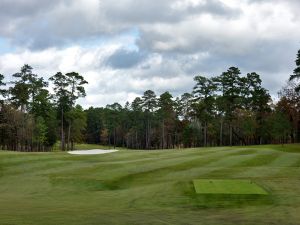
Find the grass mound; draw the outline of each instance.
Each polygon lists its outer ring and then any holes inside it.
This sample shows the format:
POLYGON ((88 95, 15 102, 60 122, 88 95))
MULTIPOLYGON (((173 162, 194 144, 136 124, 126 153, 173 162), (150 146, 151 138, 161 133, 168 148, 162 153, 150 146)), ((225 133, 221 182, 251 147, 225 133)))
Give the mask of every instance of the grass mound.
POLYGON ((227 180, 221 179, 198 179, 193 181, 196 193, 199 194, 219 194, 240 195, 268 195, 268 192, 258 185, 250 180, 246 180, 226 179, 227 180))
MULTIPOLYGON (((281 224, 299 225, 300 217, 300 154, 299 145, 285 145, 283 151, 281 146, 258 146, 209 148, 161 151, 136 151, 126 150, 113 154, 78 156, 74 157, 65 152, 37 153, 23 153, 4 151, 0 151, 0 224, 53 225, 62 224, 66 225, 129 224, 150 225, 154 224, 227 225, 237 224, 250 225, 281 224), (209 194, 199 194, 195 192, 195 185, 202 191, 208 190, 209 194), (200 183, 192 181, 197 178, 207 178, 200 183), (258 189, 253 184, 261 185, 258 189), (212 189, 211 180, 215 186, 212 189), (269 194, 261 194, 270 191, 269 194)), ((81 146, 86 149, 104 149, 99 146, 81 146)))

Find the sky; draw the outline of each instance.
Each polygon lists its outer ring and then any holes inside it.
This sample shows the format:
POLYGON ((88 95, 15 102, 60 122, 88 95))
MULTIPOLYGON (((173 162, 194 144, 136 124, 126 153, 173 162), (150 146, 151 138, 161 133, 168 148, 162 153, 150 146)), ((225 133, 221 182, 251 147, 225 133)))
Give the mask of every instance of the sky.
POLYGON ((149 88, 159 95, 167 90, 175 97, 187 92, 191 92, 194 85, 193 77, 200 75, 210 77, 219 75, 232 66, 239 67, 243 75, 252 72, 260 73, 264 85, 274 97, 287 80, 295 67, 296 54, 300 46, 300 0, 294 0, 119 0, 0 0, 0 73, 5 75, 7 82, 13 73, 18 72, 24 63, 31 65, 35 73, 47 79, 59 71, 65 73, 74 71, 82 74, 89 83, 86 87, 87 97, 78 101, 85 108, 92 106, 99 107, 116 102, 123 104, 127 101, 131 102, 136 97, 141 95, 149 88))

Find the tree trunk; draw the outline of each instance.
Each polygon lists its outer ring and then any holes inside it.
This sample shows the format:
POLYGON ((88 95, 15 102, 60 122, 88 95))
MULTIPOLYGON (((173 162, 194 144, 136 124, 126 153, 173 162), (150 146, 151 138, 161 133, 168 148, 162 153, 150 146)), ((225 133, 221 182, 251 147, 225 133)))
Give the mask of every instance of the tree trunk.
POLYGON ((297 124, 297 129, 296 134, 297 132, 296 136, 296 140, 298 144, 300 141, 300 117, 297 124))
POLYGON ((220 146, 224 145, 223 144, 223 121, 221 121, 220 128, 220 146))
POLYGON ((108 138, 108 142, 109 148, 110 150, 111 142, 111 132, 109 132, 108 138))
POLYGON ((65 151, 65 147, 64 132, 64 112, 62 108, 61 113, 61 150, 64 151, 65 151))
POLYGON ((114 150, 116 146, 116 128, 114 128, 114 150))
POLYGON ((232 126, 231 123, 229 128, 230 130, 230 146, 234 145, 233 144, 232 142, 233 138, 232 131, 232 126))
POLYGON ((164 149, 165 145, 165 136, 164 123, 164 119, 162 122, 162 149, 164 149))
POLYGON ((145 139, 145 148, 148 149, 148 137, 149 123, 149 119, 147 119, 146 127, 146 131, 145 134, 146 132, 145 139))
POLYGON ((147 138, 148 136, 147 143, 147 149, 150 149, 150 144, 151 136, 150 131, 151 133, 150 129, 151 130, 150 120, 148 118, 148 127, 147 138))
POLYGON ((207 145, 207 122, 204 122, 204 147, 208 146, 207 145))
POLYGON ((71 122, 68 127, 68 131, 67 144, 67 150, 70 150, 70 140, 71 126, 71 122))
POLYGON ((25 145, 24 141, 25 137, 24 139, 25 134, 24 136, 25 128, 25 107, 23 104, 21 107, 22 119, 21 124, 22 122, 21 126, 20 139, 20 150, 23 151, 24 151, 25 147, 24 145, 25 145))
POLYGON ((137 135, 138 137, 137 132, 136 130, 135 135, 135 148, 138 149, 138 140, 137 135))
POLYGON ((146 149, 150 149, 151 141, 151 123, 149 117, 147 120, 147 126, 146 131, 147 129, 146 134, 146 149))

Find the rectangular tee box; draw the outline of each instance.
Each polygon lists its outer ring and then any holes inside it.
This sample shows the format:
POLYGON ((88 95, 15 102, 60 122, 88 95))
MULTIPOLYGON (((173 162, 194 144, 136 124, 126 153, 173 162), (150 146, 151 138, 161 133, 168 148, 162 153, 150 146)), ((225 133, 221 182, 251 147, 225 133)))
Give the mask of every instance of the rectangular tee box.
POLYGON ((227 179, 197 179, 193 181, 196 193, 199 194, 220 194, 241 195, 268 195, 268 192, 261 187, 257 185, 257 184, 250 180, 227 179))

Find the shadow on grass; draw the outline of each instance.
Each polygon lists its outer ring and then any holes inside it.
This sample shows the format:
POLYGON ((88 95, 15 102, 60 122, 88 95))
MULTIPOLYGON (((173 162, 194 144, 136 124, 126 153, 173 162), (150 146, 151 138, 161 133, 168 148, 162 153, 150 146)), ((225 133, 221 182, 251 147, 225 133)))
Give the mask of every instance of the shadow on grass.
POLYGON ((66 189, 75 189, 81 191, 97 191, 114 190, 116 187, 113 186, 108 183, 104 182, 100 180, 84 178, 76 178, 56 177, 51 177, 50 179, 50 183, 55 187, 63 187, 66 189))

